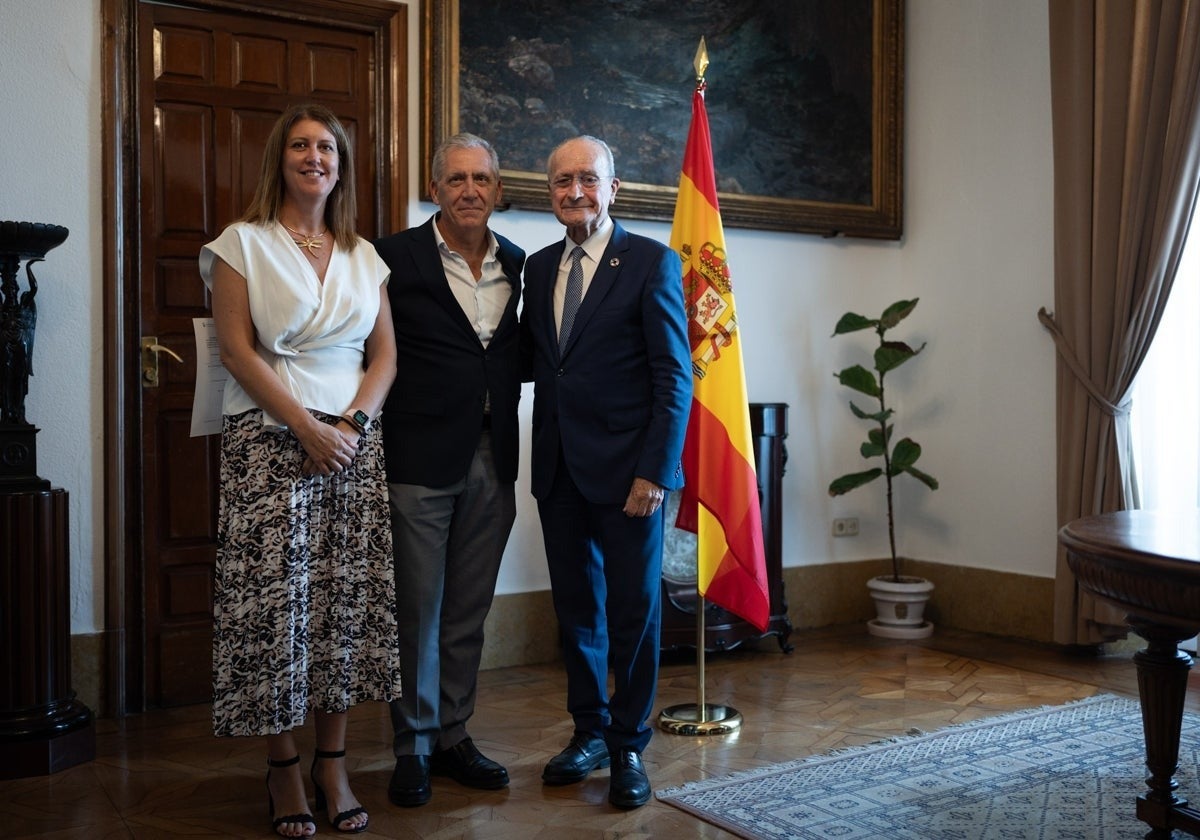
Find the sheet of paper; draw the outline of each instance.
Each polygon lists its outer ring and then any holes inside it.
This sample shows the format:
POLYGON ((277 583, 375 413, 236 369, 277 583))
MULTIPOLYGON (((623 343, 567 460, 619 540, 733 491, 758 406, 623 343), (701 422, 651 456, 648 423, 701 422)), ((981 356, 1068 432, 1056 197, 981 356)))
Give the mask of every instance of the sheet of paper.
POLYGON ((196 347, 196 382, 191 423, 191 437, 221 433, 222 415, 223 393, 229 374, 220 361, 214 322, 212 318, 193 318, 196 347))

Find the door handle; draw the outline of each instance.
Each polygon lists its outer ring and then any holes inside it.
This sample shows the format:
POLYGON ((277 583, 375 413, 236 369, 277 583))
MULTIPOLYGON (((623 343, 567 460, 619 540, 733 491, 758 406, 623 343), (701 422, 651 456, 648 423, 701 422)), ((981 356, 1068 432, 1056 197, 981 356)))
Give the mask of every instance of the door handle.
POLYGON ((142 383, 144 387, 159 387, 159 353, 165 353, 182 364, 184 360, 175 352, 168 347, 159 344, 156 336, 143 336, 140 341, 141 355, 142 383))

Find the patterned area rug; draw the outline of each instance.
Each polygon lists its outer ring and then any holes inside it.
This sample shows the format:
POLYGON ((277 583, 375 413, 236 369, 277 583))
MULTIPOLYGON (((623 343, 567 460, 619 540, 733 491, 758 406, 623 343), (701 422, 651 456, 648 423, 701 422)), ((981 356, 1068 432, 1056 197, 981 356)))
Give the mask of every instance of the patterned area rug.
MULTIPOLYGON (((1138 701, 1102 694, 1076 703, 993 717, 929 733, 910 736, 659 791, 657 798, 749 840, 796 838, 803 840, 862 840, 887 837, 897 840, 1058 840, 1142 838, 1149 828, 1135 818, 1135 798, 1145 791, 1144 744, 1138 701)), ((1196 802, 1198 747, 1193 743, 1200 717, 1189 713, 1184 718, 1178 793, 1196 802)))

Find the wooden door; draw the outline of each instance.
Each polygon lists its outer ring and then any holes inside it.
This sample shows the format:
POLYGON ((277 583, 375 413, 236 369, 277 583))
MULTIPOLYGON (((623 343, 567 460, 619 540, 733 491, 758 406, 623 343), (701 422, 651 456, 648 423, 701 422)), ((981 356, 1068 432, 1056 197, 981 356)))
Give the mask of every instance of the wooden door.
MULTIPOLYGON (((211 602, 216 530, 219 436, 190 437, 196 358, 192 319, 211 314, 197 264, 199 249, 245 210, 255 188, 266 138, 277 116, 290 104, 319 101, 338 114, 354 146, 360 233, 371 239, 394 221, 385 210, 392 187, 384 183, 378 151, 386 133, 380 124, 377 33, 366 27, 279 17, 279 13, 245 11, 143 2, 137 6, 136 69, 137 111, 131 123, 136 137, 137 190, 140 198, 137 274, 128 291, 137 297, 138 345, 157 343, 180 356, 178 363, 163 350, 142 360, 158 363, 157 379, 143 375, 132 386, 140 420, 139 521, 140 564, 125 574, 126 597, 141 591, 141 627, 131 620, 143 659, 126 663, 129 701, 134 708, 203 702, 211 698, 211 602)), ((136 660, 138 643, 128 647, 136 660)))

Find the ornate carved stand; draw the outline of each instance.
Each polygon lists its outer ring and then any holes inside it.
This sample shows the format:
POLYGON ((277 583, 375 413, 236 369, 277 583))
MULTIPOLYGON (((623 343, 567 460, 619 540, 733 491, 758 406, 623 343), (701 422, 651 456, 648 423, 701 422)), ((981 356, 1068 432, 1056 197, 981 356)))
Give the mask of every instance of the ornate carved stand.
POLYGON ((1178 785, 1173 776, 1177 772, 1183 712, 1189 671, 1192 665, 1192 657, 1177 648, 1179 643, 1195 635, 1190 628, 1166 627, 1131 615, 1127 619, 1135 632, 1148 642, 1147 648, 1135 654, 1146 746, 1147 793, 1137 798, 1137 817, 1155 829, 1148 836, 1170 837, 1170 828, 1179 828, 1193 834, 1200 832, 1200 814, 1189 807, 1187 801, 1174 793, 1178 785))
POLYGON ((0 671, 6 678, 0 688, 0 779, 50 774, 95 757, 95 737, 92 712, 75 698, 71 683, 68 493, 36 475, 36 427, 26 421, 24 405, 32 363, 37 284, 29 266, 67 238, 66 228, 23 222, 0 222, 0 599, 0 671), (26 259, 27 290, 22 292, 16 279, 21 260, 26 259))

